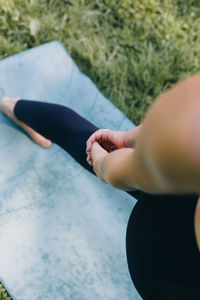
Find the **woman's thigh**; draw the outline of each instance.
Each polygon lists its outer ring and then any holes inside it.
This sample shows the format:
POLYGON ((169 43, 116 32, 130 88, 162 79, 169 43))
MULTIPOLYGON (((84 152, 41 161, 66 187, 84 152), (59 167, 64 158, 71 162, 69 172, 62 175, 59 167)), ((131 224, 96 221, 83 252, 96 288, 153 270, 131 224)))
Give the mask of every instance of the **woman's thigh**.
POLYGON ((152 195, 141 192, 140 199, 136 204, 132 212, 128 223, 126 239, 126 244, 127 258, 130 275, 136 288, 143 298, 155 300, 160 299, 193 299, 191 298, 182 298, 186 295, 189 297, 197 292, 200 296, 200 289, 199 285, 200 279, 200 256, 195 244, 194 227, 194 213, 198 197, 197 195, 152 195), (194 286, 193 290, 186 288, 194 286), (198 291, 195 290, 199 287, 198 291))

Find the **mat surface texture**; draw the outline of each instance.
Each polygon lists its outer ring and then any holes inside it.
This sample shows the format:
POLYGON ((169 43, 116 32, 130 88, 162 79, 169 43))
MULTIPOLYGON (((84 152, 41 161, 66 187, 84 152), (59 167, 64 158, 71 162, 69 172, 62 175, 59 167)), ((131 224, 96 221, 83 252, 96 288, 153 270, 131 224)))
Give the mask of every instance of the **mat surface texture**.
MULTIPOLYGON (((37 300, 42 299, 57 300, 65 299, 70 300, 141 300, 130 278, 126 261, 125 242, 126 229, 129 217, 136 200, 124 192, 113 188, 105 184, 80 166, 71 156, 55 144, 50 149, 44 149, 33 142, 28 136, 0 112, 0 267, 0 279, 8 290, 13 298, 19 300, 37 300)), ((100 128, 108 128, 118 130, 128 130, 134 126, 117 108, 101 94, 91 80, 78 69, 62 45, 56 41, 48 43, 5 59, 0 62, 0 96, 18 96, 25 99, 36 100, 62 104, 73 109, 100 128)))

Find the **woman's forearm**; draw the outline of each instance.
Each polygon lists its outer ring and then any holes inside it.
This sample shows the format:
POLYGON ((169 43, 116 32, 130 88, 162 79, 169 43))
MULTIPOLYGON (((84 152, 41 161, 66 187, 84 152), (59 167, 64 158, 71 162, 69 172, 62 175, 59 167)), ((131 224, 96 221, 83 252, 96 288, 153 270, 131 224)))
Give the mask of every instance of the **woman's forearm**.
POLYGON ((111 185, 119 189, 127 191, 138 189, 148 192, 160 192, 160 188, 163 187, 162 179, 158 171, 151 162, 151 151, 149 146, 146 142, 146 137, 150 131, 148 127, 142 130, 142 124, 128 131, 126 136, 127 144, 128 148, 124 148, 116 150, 110 153, 103 158, 98 161, 95 165, 95 170, 97 175, 102 181, 111 185), (138 135, 141 131, 143 132, 142 136, 138 135), (139 140, 139 147, 137 142, 136 144, 136 139, 139 140))
POLYGON ((139 125, 129 130, 125 133, 126 145, 128 147, 135 148, 136 142, 137 140, 142 127, 142 124, 139 125))
MULTIPOLYGON (((128 163, 132 164, 134 148, 136 144, 137 139, 142 126, 142 124, 139 125, 129 130, 125 133, 126 137, 126 147, 129 147, 127 148, 119 149, 120 151, 114 150, 116 151, 112 152, 102 161, 101 162, 99 166, 99 172, 102 176, 102 178, 101 178, 104 182, 108 183, 117 188, 124 190, 133 190, 133 181, 131 182, 131 186, 130 188, 130 183, 125 182, 125 179, 124 172, 128 173, 127 172, 127 163, 128 163), (126 167, 126 170, 122 170, 125 169, 126 167)), ((134 176, 131 173, 132 177, 134 176)))
POLYGON ((100 169, 103 174, 105 181, 116 187, 124 189, 128 188, 133 189, 137 188, 150 193, 156 193, 160 194, 171 193, 191 193, 200 191, 200 186, 199 182, 200 174, 200 161, 199 157, 200 141, 198 133, 200 129, 200 123, 198 113, 200 111, 199 96, 199 89, 200 75, 196 75, 183 81, 159 97, 149 110, 138 132, 137 142, 134 149, 128 148, 116 150, 105 157, 100 164, 100 169))
POLYGON ((137 171, 136 183, 145 191, 153 193, 195 193, 200 191, 200 186, 199 182, 200 174, 200 161, 199 157, 200 149, 200 141, 199 137, 200 125, 199 113, 200 109, 200 104, 199 99, 200 91, 199 87, 200 81, 200 75, 198 74, 179 83, 158 98, 156 102, 150 108, 145 118, 139 135, 137 141, 134 154, 134 166, 137 171))
POLYGON ((134 149, 128 148, 123 148, 114 151, 110 153, 101 160, 99 161, 97 165, 98 173, 101 174, 100 178, 106 183, 107 183, 119 189, 127 191, 137 189, 137 183, 135 178, 136 176, 134 175, 136 170, 134 169, 133 162, 134 149))

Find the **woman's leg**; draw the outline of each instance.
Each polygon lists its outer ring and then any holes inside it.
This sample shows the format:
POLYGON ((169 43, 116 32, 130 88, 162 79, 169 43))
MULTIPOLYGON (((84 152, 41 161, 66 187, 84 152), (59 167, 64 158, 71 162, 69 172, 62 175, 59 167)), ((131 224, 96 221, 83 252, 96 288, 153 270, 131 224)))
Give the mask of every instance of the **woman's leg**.
POLYGON ((57 144, 70 154, 75 160, 91 173, 95 174, 92 167, 87 163, 86 158, 87 156, 85 151, 86 149, 86 142, 90 135, 94 132, 99 129, 94 125, 69 108, 61 105, 48 103, 38 101, 20 100, 15 104, 14 113, 17 119, 26 124, 46 138, 57 144))
POLYGON ((130 275, 135 286, 143 299, 154 300, 169 300, 200 299, 194 295, 200 296, 200 257, 195 238, 194 229, 194 215, 196 204, 198 200, 198 195, 154 195, 142 193, 144 194, 136 204, 130 216, 127 228, 126 241, 126 246, 127 258, 130 275))
MULTIPOLYGON (((139 200, 135 206, 129 220, 126 238, 127 257, 130 274, 134 284, 139 292, 145 299, 164 299, 162 292, 164 289, 168 294, 168 287, 162 277, 167 275, 172 282, 178 282, 180 274, 177 274, 178 266, 184 266, 185 261, 188 259, 187 255, 184 257, 180 255, 185 246, 194 244, 194 239, 192 240, 193 213, 197 198, 182 197, 177 201, 178 196, 171 196, 149 195, 139 191, 127 192, 139 200), (189 223, 191 224, 191 232, 188 232, 189 226, 185 226, 189 223), (180 204, 185 207, 180 213, 180 204), (176 217, 180 215, 178 222, 176 217), (161 296, 163 298, 158 298, 157 295, 161 296)), ((76 161, 89 171, 94 174, 93 169, 86 161, 86 156, 85 149, 87 140, 92 133, 98 129, 97 127, 67 107, 59 105, 35 101, 20 100, 15 104, 14 112, 17 119, 26 124, 45 137, 51 140, 60 146, 75 158, 76 161)), ((189 274, 189 269, 182 267, 183 277, 185 272, 189 274)), ((197 266, 198 271, 200 270, 199 266, 197 266)), ((170 299, 179 299, 177 298, 167 298, 170 299)), ((196 276, 197 280, 200 277, 196 276)))
MULTIPOLYGON (((86 158, 87 156, 85 151, 86 149, 86 142, 90 135, 100 128, 98 128, 93 124, 69 108, 65 106, 37 101, 25 100, 19 100, 16 104, 14 108, 14 113, 18 120, 26 124, 43 136, 48 139, 57 144, 70 154, 74 159, 86 169, 93 174, 96 175, 93 170, 93 168, 87 163, 86 158)), ((140 199, 141 195, 141 191, 129 191, 128 194, 137 199, 140 199)))

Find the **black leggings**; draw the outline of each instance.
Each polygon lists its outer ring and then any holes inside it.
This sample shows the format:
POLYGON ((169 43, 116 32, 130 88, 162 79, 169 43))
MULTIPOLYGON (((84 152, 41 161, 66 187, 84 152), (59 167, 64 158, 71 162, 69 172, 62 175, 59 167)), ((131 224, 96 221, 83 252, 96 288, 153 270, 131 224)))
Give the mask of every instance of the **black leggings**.
MULTIPOLYGON (((164 196, 160 195, 150 195, 137 190, 136 192, 127 192, 138 200, 132 212, 128 223, 126 241, 127 260, 130 274, 134 284, 143 299, 161 300, 194 299, 190 296, 200 296, 200 267, 199 254, 194 234, 193 222, 194 218, 194 212, 197 200, 197 195, 177 196, 179 195, 164 196)), ((14 111, 17 118, 29 126, 48 139, 57 144, 70 154, 77 162, 90 172, 94 174, 93 169, 86 161, 86 141, 98 128, 72 110, 61 105, 35 101, 19 100, 16 105, 14 111)))

